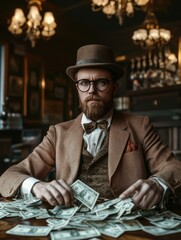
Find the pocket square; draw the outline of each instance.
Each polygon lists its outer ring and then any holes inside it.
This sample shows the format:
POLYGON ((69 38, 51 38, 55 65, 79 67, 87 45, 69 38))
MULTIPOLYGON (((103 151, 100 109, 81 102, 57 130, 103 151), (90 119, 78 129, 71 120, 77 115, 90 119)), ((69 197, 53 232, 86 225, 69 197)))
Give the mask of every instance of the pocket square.
POLYGON ((128 142, 125 149, 125 154, 127 152, 131 152, 137 150, 138 148, 139 147, 132 142, 130 141, 132 140, 128 140, 128 142))

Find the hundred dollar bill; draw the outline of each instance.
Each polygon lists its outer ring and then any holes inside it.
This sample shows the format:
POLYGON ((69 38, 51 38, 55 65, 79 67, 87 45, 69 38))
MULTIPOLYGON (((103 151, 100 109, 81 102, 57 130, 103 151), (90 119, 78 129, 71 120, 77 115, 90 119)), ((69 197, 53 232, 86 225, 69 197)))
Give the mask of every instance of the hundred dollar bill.
POLYGON ((65 230, 52 232, 50 233, 51 239, 52 240, 61 240, 59 239, 66 240, 75 240, 88 239, 99 236, 101 235, 99 231, 97 229, 93 228, 88 228, 90 229, 83 230, 73 229, 69 230, 65 230))
POLYGON ((46 213, 41 213, 40 215, 36 216, 36 219, 47 219, 52 217, 50 214, 46 213))
POLYGON ((165 218, 165 217, 168 218, 172 218, 176 219, 181 220, 181 216, 169 210, 165 211, 158 214, 160 215, 165 218))
POLYGON ((47 236, 50 232, 52 229, 52 228, 45 226, 38 226, 22 225, 20 224, 11 229, 5 232, 8 234, 16 235, 21 236, 47 236))
POLYGON ((104 213, 104 210, 103 213, 99 215, 87 214, 83 216, 82 217, 83 220, 88 221, 101 221, 106 219, 109 215, 110 214, 104 213))
POLYGON ((107 209, 111 206, 121 201, 121 199, 119 198, 114 198, 116 199, 109 200, 102 203, 98 204, 92 209, 92 213, 95 212, 101 211, 107 209))
POLYGON ((179 227, 172 229, 165 229, 160 227, 154 226, 143 226, 142 229, 143 231, 155 236, 159 236, 172 234, 179 233, 181 232, 181 228, 179 227))
POLYGON ((115 238, 116 238, 122 235, 125 231, 125 229, 123 225, 119 223, 116 223, 106 222, 103 221, 98 223, 93 222, 89 223, 92 225, 100 232, 105 235, 115 238))
POLYGON ((159 227, 167 229, 171 229, 175 228, 180 225, 181 225, 181 221, 176 219, 170 218, 164 218, 164 219, 160 221, 157 221, 149 222, 158 227, 159 227))
POLYGON ((123 220, 119 222, 123 225, 123 226, 126 232, 127 231, 134 231, 141 230, 142 228, 142 224, 137 220, 123 220))
POLYGON ((119 218, 119 220, 133 220, 141 217, 141 213, 138 211, 134 211, 136 212, 131 212, 130 214, 124 215, 119 218))
POLYGON ((46 220, 48 224, 52 229, 53 230, 55 230, 63 228, 67 225, 68 225, 68 224, 70 220, 68 219, 62 219, 50 218, 46 220))
POLYGON ((0 202, 0 209, 4 209, 2 208, 7 205, 7 202, 1 201, 0 202))
POLYGON ((37 197, 31 197, 31 199, 28 199, 30 200, 26 202, 26 207, 39 206, 43 203, 42 202, 41 200, 36 198, 37 197))
POLYGON ((59 218, 64 218, 68 219, 72 218, 75 213, 77 212, 78 208, 78 207, 63 208, 62 206, 56 206, 55 208, 50 211, 54 214, 54 217, 59 218))
POLYGON ((90 209, 94 209, 93 208, 99 196, 99 193, 98 193, 94 190, 82 182, 83 181, 77 180, 71 186, 73 190, 75 198, 77 199, 86 206, 90 209))
POLYGON ((82 222, 79 218, 77 222, 77 218, 73 219, 75 218, 71 219, 67 226, 64 227, 67 229, 69 228, 74 229, 81 229, 79 230, 84 229, 82 230, 89 229, 90 227, 90 226, 88 222, 84 221, 84 219, 82 219, 82 222))
POLYGON ((0 211, 0 219, 1 219, 9 215, 7 212, 0 211))
POLYGON ((170 219, 172 218, 176 219, 181 220, 181 216, 169 210, 161 212, 159 212, 152 210, 153 211, 149 210, 145 210, 140 212, 142 217, 143 217, 149 221, 153 222, 154 221, 160 221, 164 219, 165 218, 170 218, 170 219))
POLYGON ((20 211, 20 214, 23 219, 29 219, 34 218, 40 215, 41 211, 33 212, 25 211, 27 212, 20 211))

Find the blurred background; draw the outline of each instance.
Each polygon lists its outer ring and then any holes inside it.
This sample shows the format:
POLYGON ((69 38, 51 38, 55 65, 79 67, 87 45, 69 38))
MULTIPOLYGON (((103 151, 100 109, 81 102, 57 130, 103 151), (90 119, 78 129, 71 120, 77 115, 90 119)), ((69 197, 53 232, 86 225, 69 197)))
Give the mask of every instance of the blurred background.
POLYGON ((79 113, 77 96, 74 85, 65 73, 67 67, 75 64, 77 50, 80 46, 88 44, 106 44, 113 49, 116 62, 121 65, 124 70, 124 75, 119 81, 119 92, 115 99, 115 108, 120 111, 128 111, 145 115, 149 115, 164 141, 180 159, 181 141, 181 105, 181 29, 181 1, 177 0, 44 0, 14 0, 4 1, 0 0, 0 139, 1 143, 0 152, 2 171, 8 166, 26 157, 41 140, 50 125, 71 119, 79 113))

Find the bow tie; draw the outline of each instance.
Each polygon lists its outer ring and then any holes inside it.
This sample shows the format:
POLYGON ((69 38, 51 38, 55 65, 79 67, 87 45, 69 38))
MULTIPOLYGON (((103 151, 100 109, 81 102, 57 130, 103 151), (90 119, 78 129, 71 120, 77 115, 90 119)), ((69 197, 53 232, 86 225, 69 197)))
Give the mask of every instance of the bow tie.
POLYGON ((107 129, 108 123, 106 120, 104 120, 99 122, 95 122, 85 123, 84 125, 85 131, 88 135, 89 134, 94 130, 97 128, 99 128, 105 130, 107 129))

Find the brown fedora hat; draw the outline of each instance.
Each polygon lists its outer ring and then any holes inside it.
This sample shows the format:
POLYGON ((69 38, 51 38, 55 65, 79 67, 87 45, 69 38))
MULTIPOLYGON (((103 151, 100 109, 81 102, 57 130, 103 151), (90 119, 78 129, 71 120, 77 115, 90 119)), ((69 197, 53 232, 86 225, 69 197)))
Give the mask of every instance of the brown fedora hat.
POLYGON ((115 63, 114 59, 114 55, 112 49, 111 49, 107 46, 103 45, 91 44, 92 45, 88 45, 80 47, 77 52, 77 58, 76 65, 72 66, 69 66, 66 70, 67 75, 74 81, 75 81, 75 75, 78 70, 82 68, 89 67, 93 67, 104 68, 110 70, 114 75, 115 79, 116 79, 120 78, 123 74, 123 70, 122 69, 119 65, 115 63))

